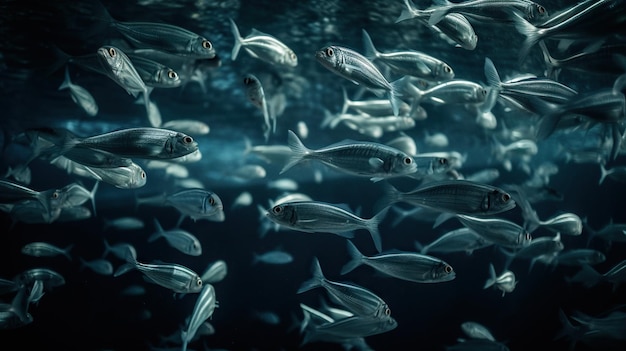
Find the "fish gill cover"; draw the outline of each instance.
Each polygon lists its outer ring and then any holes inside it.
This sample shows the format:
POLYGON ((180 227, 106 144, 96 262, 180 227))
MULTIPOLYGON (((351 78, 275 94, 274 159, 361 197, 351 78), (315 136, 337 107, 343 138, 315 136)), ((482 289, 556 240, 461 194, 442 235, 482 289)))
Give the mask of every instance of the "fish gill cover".
POLYGON ((278 1, 7 1, 0 3, 0 82, 2 155, 0 159, 0 341, 27 349, 106 350, 347 350, 488 350, 492 349, 619 350, 626 348, 624 273, 626 231, 624 142, 625 5, 623 0, 549 1, 278 1))

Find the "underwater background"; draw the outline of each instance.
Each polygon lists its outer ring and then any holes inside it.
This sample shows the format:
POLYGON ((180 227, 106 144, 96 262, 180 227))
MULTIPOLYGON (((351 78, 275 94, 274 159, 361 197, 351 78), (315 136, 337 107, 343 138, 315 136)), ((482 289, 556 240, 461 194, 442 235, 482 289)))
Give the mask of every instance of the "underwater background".
MULTIPOLYGON (((472 108, 444 101, 421 104, 424 110, 407 129, 358 129, 347 123, 326 124, 329 117, 342 112, 345 91, 352 100, 380 98, 323 67, 316 59, 316 52, 327 45, 339 45, 364 54, 363 33, 364 28, 380 52, 416 50, 445 61, 454 71, 454 77, 490 87, 484 71, 486 57, 494 63, 502 80, 528 74, 544 78, 548 66, 537 44, 522 59, 519 52, 525 37, 512 22, 470 20, 478 39, 475 49, 463 49, 415 18, 395 22, 408 5, 403 1, 51 1, 0 1, 1 170, 4 178, 37 190, 60 188, 75 182, 91 191, 97 180, 68 172, 45 159, 35 158, 27 164, 29 174, 18 179, 10 172, 30 158, 31 149, 15 139, 28 129, 63 128, 83 138, 125 128, 155 127, 143 105, 107 76, 67 62, 67 58, 93 54, 105 44, 130 51, 134 46, 112 27, 106 11, 115 21, 164 23, 181 27, 209 39, 217 56, 199 63, 176 88, 154 88, 148 97, 157 105, 163 123, 184 119, 202 121, 211 131, 186 131, 198 143, 201 159, 177 164, 183 171, 133 158, 145 171, 145 186, 123 189, 100 180, 92 201, 83 203, 90 215, 79 219, 42 221, 40 217, 19 217, 6 205, 0 213, 0 279, 11 281, 30 268, 49 268, 64 277, 64 284, 46 290, 39 302, 28 305, 29 323, 11 325, 7 311, 16 291, 2 288, 2 343, 26 349, 105 350, 151 350, 181 349, 179 333, 194 309, 198 293, 177 295, 165 287, 145 281, 138 270, 119 275, 94 271, 85 262, 105 257, 116 270, 127 261, 105 253, 105 243, 129 243, 136 249, 138 262, 168 262, 184 265, 201 275, 213 262, 225 261, 228 274, 213 284, 217 306, 208 321, 214 329, 189 343, 189 350, 349 350, 349 343, 330 341, 303 342, 301 303, 319 309, 327 295, 322 287, 299 293, 300 285, 312 277, 311 264, 316 256, 327 280, 354 283, 371 291, 386 302, 397 325, 394 329, 366 337, 355 349, 483 350, 487 349, 624 350, 626 346, 624 273, 592 283, 576 278, 582 268, 516 258, 507 265, 517 280, 514 290, 504 294, 494 287, 484 288, 492 263, 498 276, 506 268, 507 256, 495 245, 468 252, 430 253, 451 265, 457 275, 451 282, 419 283, 384 276, 365 264, 344 275, 340 270, 351 259, 346 238, 329 233, 311 233, 274 227, 265 215, 275 200, 286 193, 303 193, 315 200, 346 205, 365 219, 377 214, 389 181, 405 192, 420 185, 420 179, 403 177, 375 182, 338 171, 316 161, 301 163, 281 173, 285 157, 271 158, 252 146, 288 145, 288 130, 294 130, 308 148, 317 149, 348 139, 386 144, 400 136, 412 137, 418 154, 463 155, 459 166, 445 176, 456 179, 495 169, 498 176, 478 181, 511 190, 511 185, 524 186, 533 209, 542 221, 565 212, 581 219, 580 233, 559 233, 565 251, 586 248, 600 251, 606 258, 592 267, 602 275, 626 260, 626 248, 619 232, 626 229, 626 197, 623 148, 610 150, 617 141, 603 122, 561 127, 547 138, 536 139, 527 130, 537 124, 537 114, 499 101, 490 109, 498 125, 480 125, 472 108), (217 194, 223 203, 224 221, 184 218, 179 227, 196 236, 202 246, 202 255, 191 256, 173 248, 165 239, 147 240, 156 230, 155 219, 166 229, 177 227, 181 213, 171 205, 155 205, 144 199, 163 193, 171 194, 186 187, 187 181, 217 194), (242 48, 233 60, 234 38, 229 20, 233 20, 244 38, 254 29, 278 38, 297 54, 297 67, 278 66, 261 60, 242 48), (243 78, 250 73, 260 78, 276 112, 276 130, 265 139, 263 113, 249 100, 243 78), (500 344, 465 348, 458 339, 468 339, 460 325, 471 320, 486 326, 500 344), (73 83, 86 88, 98 104, 97 115, 91 116, 62 88, 67 68, 73 83), (69 256, 35 257, 22 253, 22 248, 30 242, 45 242, 69 249, 69 256), (279 248, 293 257, 288 263, 259 261, 256 256, 279 248), (503 151, 502 147, 521 139, 537 142, 534 150, 503 151), (113 220, 130 217, 141 221, 140 228, 117 226, 113 220), (588 318, 618 317, 590 327, 588 318), (566 328, 562 315, 579 317, 567 319, 582 335, 566 328), (619 233, 609 239, 599 233, 603 228, 619 233), (137 294, 124 293, 130 286, 141 287, 137 294), (241 203, 241 193, 251 196, 241 203)), ((453 217, 434 227, 439 212, 420 217, 400 214, 416 206, 397 202, 379 225, 384 253, 394 250, 420 252, 415 243, 426 244, 463 225, 453 217)), ((618 73, 563 68, 553 79, 583 94, 612 88, 618 73)), ((571 47, 589 52, 606 43, 615 43, 614 53, 622 56, 626 32, 601 33, 601 22, 591 22, 588 36, 571 47)), ((366 257, 378 254, 367 231, 358 229, 351 240, 366 257)), ((496 216, 523 225, 528 223, 519 206, 496 216)), ((552 15, 578 2, 546 0, 540 3, 552 15)), ((532 233, 533 238, 557 235, 541 224, 532 233)), ((555 58, 573 55, 549 40, 555 58)), ((625 70, 609 51, 604 65, 614 65, 617 72, 625 70)), ((414 1, 415 8, 442 6, 442 2, 414 1)), ((624 20, 623 2, 615 1, 617 9, 606 9, 624 20)), ((623 106, 617 128, 622 132, 623 106)), ((383 70, 387 77, 401 78, 383 70)))

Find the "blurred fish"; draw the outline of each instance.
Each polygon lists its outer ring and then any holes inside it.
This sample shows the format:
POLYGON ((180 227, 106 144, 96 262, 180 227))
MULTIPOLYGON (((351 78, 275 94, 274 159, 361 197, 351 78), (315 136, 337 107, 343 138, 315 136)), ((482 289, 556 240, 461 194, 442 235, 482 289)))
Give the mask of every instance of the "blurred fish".
POLYGON ((211 263, 202 274, 201 278, 203 282, 212 284, 218 282, 222 280, 226 277, 227 273, 227 265, 225 261, 221 260, 216 261, 211 263))
POLYGON ((61 255, 65 256, 68 260, 72 260, 70 253, 71 249, 75 246, 71 244, 64 248, 61 248, 49 243, 45 242, 30 242, 22 247, 21 252, 28 255, 36 257, 52 257, 56 256, 61 255))
POLYGON ((489 268, 489 277, 485 283, 483 289, 486 289, 492 286, 502 291, 502 297, 507 293, 511 293, 515 288, 517 283, 515 275, 512 271, 506 270, 500 275, 496 276, 494 265, 490 263, 489 268))
POLYGON ((66 66, 65 74, 65 78, 63 82, 59 87, 58 90, 69 89, 72 100, 84 110, 89 116, 93 116, 97 115, 98 111, 98 106, 94 98, 89 91, 82 87, 76 84, 72 83, 70 78, 69 71, 68 67, 66 66))
POLYGON ((493 341, 495 341, 495 339, 487 327, 477 322, 471 321, 466 321, 461 324, 461 328, 466 335, 471 338, 476 339, 483 339, 493 341))
POLYGON ((456 252, 464 252, 467 254, 471 254, 476 250, 493 245, 493 243, 483 237, 470 228, 465 227, 453 230, 452 230, 442 235, 430 243, 424 246, 416 240, 415 243, 416 247, 421 254, 427 254, 430 252, 445 253, 456 252))
POLYGON ((81 264, 81 269, 88 268, 94 272, 103 275, 113 275, 113 267, 110 261, 100 258, 101 259, 86 260, 81 257, 79 257, 81 264))
POLYGON ((447 0, 434 0, 433 11, 429 19, 429 24, 434 25, 438 23, 445 15, 451 12, 460 13, 474 20, 488 23, 493 22, 508 23, 512 22, 512 16, 517 15, 524 19, 533 23, 541 23, 549 18, 548 11, 541 5, 532 1, 526 0, 497 1, 489 0, 472 0, 459 3, 453 3, 447 0))
POLYGON ((527 230, 513 222, 499 218, 483 218, 457 214, 456 216, 462 224, 471 229, 489 241, 501 246, 516 249, 520 249, 529 245, 532 239, 531 235, 527 230))
POLYGON ((205 135, 209 134, 210 130, 209 125, 204 122, 200 120, 194 119, 177 119, 164 122, 161 126, 161 128, 170 129, 178 131, 182 133, 193 135, 205 135))
POLYGON ((293 256, 288 252, 278 249, 258 254, 254 253, 252 264, 255 264, 259 262, 267 264, 287 264, 293 262, 293 256))
POLYGON ((129 216, 124 216, 111 219, 104 219, 103 231, 112 228, 118 230, 128 230, 141 229, 145 227, 144 222, 140 218, 129 216))
POLYGON ((290 130, 288 136, 288 142, 293 154, 290 159, 281 170, 281 174, 295 165, 307 160, 317 160, 340 171, 355 175, 368 177, 375 182, 387 178, 410 174, 416 171, 416 166, 413 158, 401 151, 385 145, 371 142, 354 142, 346 141, 315 150, 306 148, 294 132, 290 130))
POLYGON ((50 189, 43 191, 37 191, 17 183, 8 180, 0 179, 0 204, 15 204, 27 200, 34 200, 39 202, 43 207, 43 214, 47 216, 52 213, 53 210, 51 200, 58 198, 59 193, 57 189, 50 189))
POLYGON ((558 253, 564 249, 564 245, 561 240, 560 233, 558 233, 553 237, 545 236, 532 239, 527 245, 513 252, 500 248, 500 251, 504 253, 506 257, 505 270, 510 266, 514 259, 519 258, 530 260, 529 272, 533 268, 534 264, 538 261, 549 265, 553 259, 558 255, 558 253))
POLYGON ((137 72, 142 80, 148 87, 159 88, 175 88, 181 86, 182 82, 177 72, 171 68, 146 56, 136 54, 128 51, 126 54, 128 56, 137 72))
POLYGON ((624 283, 626 279, 626 260, 623 260, 612 266, 609 270, 604 273, 600 273, 593 268, 589 264, 584 264, 579 272, 578 272, 573 276, 565 279, 569 282, 578 282, 584 284, 588 289, 598 284, 605 282, 612 284, 613 291, 616 291, 620 284, 624 283))
POLYGON ((282 42, 276 38, 270 35, 259 31, 253 28, 250 35, 245 38, 242 38, 234 21, 229 19, 231 28, 235 41, 231 54, 232 60, 235 60, 241 47, 242 47, 252 56, 268 63, 289 67, 296 67, 298 63, 296 54, 282 42))
MULTIPOLYGON (((341 114, 345 114, 350 109, 356 110, 357 112, 366 114, 372 116, 387 116, 393 114, 393 109, 389 100, 385 99, 350 100, 347 94, 345 87, 342 87, 343 97, 344 99, 341 114)), ((410 105, 403 101, 399 101, 399 116, 405 116, 409 114, 410 110, 410 105)))
POLYGON ((200 292, 198 296, 191 315, 186 327, 185 330, 181 330, 182 351, 186 351, 188 342, 192 340, 199 328, 201 324, 211 317, 217 305, 215 290, 211 284, 205 284, 200 292))
POLYGON ((372 256, 364 256, 351 241, 347 241, 348 249, 351 260, 342 267, 341 274, 345 274, 350 272, 357 267, 363 264, 367 265, 384 274, 399 279, 420 283, 434 283, 450 281, 455 278, 455 273, 452 267, 447 263, 440 259, 427 255, 409 252, 394 252, 379 254, 372 256))
POLYGON ((604 262, 606 259, 606 255, 598 250, 593 249, 579 248, 574 248, 576 249, 564 250, 559 252, 550 263, 553 265, 574 266, 593 265, 604 262))
POLYGON ((276 126, 276 118, 270 114, 270 109, 268 105, 262 85, 259 79, 252 74, 248 74, 244 77, 243 81, 246 88, 245 90, 248 100, 256 107, 262 111, 265 125, 264 134, 266 142, 268 141, 270 134, 275 132, 276 126))
POLYGON ((185 189, 165 196, 165 203, 175 207, 181 214, 177 227, 184 217, 188 217, 195 221, 199 219, 206 219, 211 221, 222 222, 225 218, 222 201, 218 195, 210 191, 203 189, 185 189))
POLYGON ((386 206, 399 202, 405 202, 417 206, 421 206, 439 211, 448 212, 459 214, 480 215, 484 215, 495 214, 510 210, 515 207, 515 202, 508 193, 501 189, 490 185, 464 180, 443 180, 429 183, 409 192, 402 192, 391 185, 387 183, 386 190, 386 194, 383 200, 386 206))
POLYGON ((364 56, 348 48, 333 45, 322 48, 316 52, 316 60, 323 66, 332 72, 354 83, 372 91, 379 97, 386 93, 391 104, 395 116, 399 115, 400 95, 398 81, 390 83, 374 64, 364 56))

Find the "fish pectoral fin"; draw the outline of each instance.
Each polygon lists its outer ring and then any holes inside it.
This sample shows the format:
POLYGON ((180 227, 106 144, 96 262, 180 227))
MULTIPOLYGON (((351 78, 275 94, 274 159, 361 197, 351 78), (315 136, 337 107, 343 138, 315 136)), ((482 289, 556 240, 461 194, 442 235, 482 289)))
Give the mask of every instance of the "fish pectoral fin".
POLYGON ((371 157, 373 158, 369 158, 368 162, 370 166, 374 169, 379 169, 384 165, 384 161, 382 159, 375 157, 371 157))

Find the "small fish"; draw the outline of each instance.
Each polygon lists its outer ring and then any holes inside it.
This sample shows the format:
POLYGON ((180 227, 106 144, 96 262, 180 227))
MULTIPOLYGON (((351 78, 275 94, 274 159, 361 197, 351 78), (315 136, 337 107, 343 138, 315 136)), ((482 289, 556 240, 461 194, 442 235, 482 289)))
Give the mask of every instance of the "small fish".
POLYGON ((200 241, 192 234, 180 228, 176 228, 165 231, 160 224, 158 220, 154 217, 154 223, 156 230, 147 240, 148 242, 152 242, 161 237, 165 238, 170 246, 171 246, 183 253, 193 256, 200 256, 202 253, 202 249, 200 241))
POLYGON ((264 119, 264 132, 265 140, 268 141, 270 134, 276 131, 276 120, 275 116, 271 115, 270 111, 261 82, 254 74, 247 74, 243 79, 246 95, 249 101, 256 107, 262 111, 264 119))
POLYGON ((103 231, 111 228, 118 230, 130 230, 141 229, 145 226, 144 222, 140 218, 129 216, 121 216, 123 217, 118 217, 110 220, 104 219, 103 231))
POLYGON ((252 56, 268 63, 288 67, 296 67, 298 63, 297 55, 291 49, 278 39, 268 34, 252 29, 252 33, 245 38, 241 37, 237 26, 233 20, 229 18, 231 30, 235 40, 231 56, 232 60, 236 60, 239 51, 242 47, 252 56))
POLYGON ((261 254, 254 254, 253 260, 253 264, 260 262, 267 264, 287 264, 293 262, 293 256, 288 252, 281 250, 271 250, 273 251, 268 251, 261 254))
POLYGON ((452 267, 444 261, 432 256, 409 252, 387 253, 370 256, 363 255, 351 241, 347 241, 349 253, 352 259, 342 267, 341 274, 346 274, 362 264, 370 266, 377 271, 389 276, 408 281, 420 283, 435 283, 449 281, 455 279, 455 273, 452 267))
POLYGON ((464 252, 468 254, 472 254, 474 250, 480 249, 486 247, 491 246, 493 243, 489 241, 471 229, 466 227, 452 230, 442 235, 430 243, 424 246, 416 240, 415 244, 417 249, 419 250, 421 254, 426 254, 430 252, 446 253, 455 252, 464 252))
POLYGON ((375 47, 367 31, 362 29, 365 57, 373 61, 380 61, 390 68, 396 73, 403 76, 408 75, 428 80, 437 82, 450 80, 454 78, 454 71, 447 63, 430 55, 417 51, 401 51, 385 53, 379 52, 375 47))
POLYGON ((181 214, 178 226, 184 217, 189 216, 192 220, 205 219, 217 222, 221 222, 225 220, 225 215, 223 209, 223 203, 218 195, 210 191, 203 189, 193 188, 178 191, 165 197, 165 203, 175 207, 181 214))
POLYGON ((485 0, 471 0, 459 3, 453 3, 447 0, 434 0, 433 11, 429 19, 429 24, 434 25, 438 23, 444 16, 451 12, 460 13, 475 20, 483 22, 496 22, 511 23, 515 14, 524 19, 533 23, 541 23, 549 18, 548 11, 541 5, 529 0, 507 0, 503 1, 485 0))
POLYGON ((82 108, 89 116, 93 116, 97 115, 98 111, 98 106, 93 96, 83 87, 73 83, 71 81, 69 73, 69 70, 66 65, 65 78, 63 82, 59 87, 58 90, 69 89, 72 100, 82 108))
POLYGON ((199 328, 205 321, 211 317, 217 305, 215 290, 211 284, 204 284, 204 285, 198 296, 191 315, 185 329, 180 332, 181 339, 183 344, 182 351, 186 351, 188 342, 192 340, 196 334, 199 328))
POLYGON ((518 224, 504 219, 496 218, 483 218, 457 214, 456 216, 462 224, 471 229, 489 241, 501 246, 516 249, 520 249, 530 244, 532 238, 529 232, 518 224))
POLYGON ((294 132, 289 130, 288 143, 293 153, 291 158, 281 170, 281 174, 295 165, 308 160, 317 160, 336 169, 350 174, 369 177, 374 182, 387 178, 407 175, 415 172, 417 167, 412 157, 401 151, 386 145, 372 142, 352 142, 346 141, 315 150, 307 148, 300 140, 294 132))
MULTIPOLYGON (((356 110, 357 112, 376 117, 377 116, 388 116, 394 113, 389 100, 385 99, 369 99, 356 101, 349 99, 345 87, 342 87, 343 97, 344 99, 341 114, 345 114, 350 109, 356 110)), ((399 116, 408 116, 411 109, 410 105, 403 101, 399 101, 399 116)))
POLYGON ((357 52, 348 48, 333 45, 322 48, 316 52, 316 60, 323 66, 332 72, 358 85, 370 90, 378 96, 382 96, 386 93, 392 107, 395 117, 399 114, 400 97, 402 94, 399 89, 399 81, 389 82, 374 64, 369 59, 357 52))
POLYGON ((551 262, 554 265, 573 266, 594 265, 606 261, 606 256, 601 252, 597 250, 593 249, 584 249, 580 249, 564 250, 558 253, 551 262))
POLYGON ((461 324, 461 328, 466 335, 471 338, 476 339, 483 339, 493 341, 495 341, 495 339, 487 327, 477 322, 471 321, 466 321, 461 324))
POLYGON ((209 134, 210 130, 209 125, 204 122, 200 120, 192 119, 177 119, 164 122, 161 126, 161 128, 170 129, 178 131, 182 133, 197 135, 205 135, 209 134))
POLYGON ((489 268, 489 277, 485 283, 482 289, 486 289, 492 286, 502 291, 502 297, 507 293, 511 293, 515 288, 517 283, 515 275, 512 271, 506 270, 500 276, 496 276, 494 265, 490 263, 489 268))
POLYGON ((322 287, 327 291, 334 301, 339 303, 351 312, 358 316, 367 317, 383 318, 391 315, 391 311, 386 302, 372 292, 362 287, 353 284, 331 281, 326 278, 323 273, 317 257, 314 257, 311 270, 313 277, 307 281, 303 282, 297 292, 299 294, 308 291, 317 287, 322 287))
POLYGON ((56 256, 61 255, 65 256, 68 260, 72 260, 70 253, 71 249, 75 246, 71 244, 64 248, 61 248, 51 244, 44 242, 32 242, 27 244, 22 247, 21 252, 27 255, 38 257, 52 257, 56 256))
POLYGON ((162 263, 156 264, 150 264, 138 262, 133 252, 128 251, 126 257, 127 263, 119 267, 114 274, 115 278, 125 273, 134 268, 138 270, 146 277, 149 282, 160 285, 177 293, 197 293, 201 291, 203 287, 203 283, 199 275, 192 270, 184 266, 177 264, 162 263))
POLYGON ((142 80, 148 87, 159 88, 175 88, 181 86, 182 82, 177 72, 171 68, 159 62, 153 60, 148 57, 142 55, 138 55, 130 52, 127 55, 130 59, 142 80))
POLYGON ((183 133, 162 128, 139 127, 137 128, 127 128, 80 139, 75 143, 74 147, 86 147, 109 152, 122 157, 134 157, 148 159, 171 159, 187 155, 197 150, 198 146, 197 142, 190 136, 183 133))
POLYGON ((413 191, 403 192, 388 184, 385 202, 388 205, 398 202, 405 202, 417 206, 421 206, 444 212, 449 212, 458 214, 481 215, 487 215, 500 213, 514 208, 516 204, 509 193, 497 187, 485 184, 464 180, 445 180, 431 182, 419 187, 413 191))
POLYGON ((225 261, 221 260, 217 260, 209 265, 203 273, 201 277, 202 281, 208 283, 216 283, 222 280, 226 277, 227 273, 227 265, 225 261))
POLYGON ((111 262, 105 259, 96 259, 87 261, 81 257, 79 257, 81 264, 81 268, 89 268, 94 272, 103 275, 112 275, 114 270, 111 262))
POLYGON ((332 233, 349 238, 353 237, 352 231, 359 229, 364 229, 369 231, 376 248, 379 252, 383 249, 380 234, 378 228, 379 224, 384 218, 387 212, 388 208, 384 208, 371 218, 367 219, 362 218, 334 204, 327 203, 316 201, 296 201, 294 202, 284 202, 274 206, 265 214, 273 221, 281 225, 294 230, 313 233, 319 232, 326 233, 332 233))

